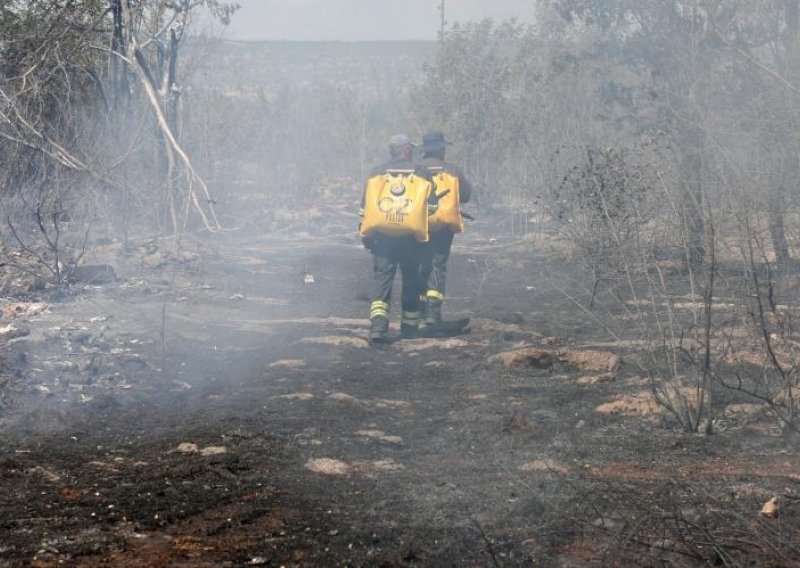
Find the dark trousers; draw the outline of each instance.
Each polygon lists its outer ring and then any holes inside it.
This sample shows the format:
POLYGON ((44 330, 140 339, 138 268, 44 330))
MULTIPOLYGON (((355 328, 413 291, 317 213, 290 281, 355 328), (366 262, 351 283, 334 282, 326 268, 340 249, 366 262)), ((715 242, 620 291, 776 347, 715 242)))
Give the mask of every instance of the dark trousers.
POLYGON ((422 293, 433 291, 441 295, 440 300, 444 300, 447 265, 455 233, 447 229, 431 232, 429 242, 424 245, 423 260, 420 272, 420 276, 423 287, 428 287, 422 293))
POLYGON ((420 311, 420 295, 424 288, 420 280, 419 270, 422 250, 422 245, 412 237, 389 237, 377 236, 371 244, 371 249, 373 257, 373 281, 371 295, 373 306, 378 302, 382 302, 386 304, 387 313, 397 268, 400 268, 402 279, 402 289, 401 300, 403 313, 415 313, 420 311))

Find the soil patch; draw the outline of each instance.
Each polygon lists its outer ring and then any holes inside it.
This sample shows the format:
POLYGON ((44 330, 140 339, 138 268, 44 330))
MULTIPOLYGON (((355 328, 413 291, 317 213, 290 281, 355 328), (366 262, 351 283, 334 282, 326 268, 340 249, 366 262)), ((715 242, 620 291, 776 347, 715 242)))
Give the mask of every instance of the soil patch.
POLYGON ((710 533, 721 542, 771 542, 772 548, 739 546, 735 560, 786 566, 799 539, 800 462, 793 458, 796 440, 782 430, 767 434, 778 423, 757 401, 727 397, 714 436, 685 435, 624 362, 636 359, 639 337, 609 338, 574 302, 589 296, 578 269, 549 254, 546 241, 513 240, 496 233, 501 221, 486 219, 457 238, 448 273, 447 318, 472 317, 472 332, 455 338, 400 340, 376 350, 366 342, 370 259, 353 235, 221 235, 198 238, 184 258, 143 243, 126 261, 120 246, 102 251, 104 261, 113 264, 116 277, 58 302, 45 298, 3 300, 0 378, 0 486, 0 565, 158 566, 275 565, 459 565, 628 566, 655 565, 665 549, 693 566, 714 564, 713 548, 701 543, 710 533), (757 514, 772 496, 781 500, 780 516, 774 519, 757 514), (496 271, 475 272, 491 258, 496 271))

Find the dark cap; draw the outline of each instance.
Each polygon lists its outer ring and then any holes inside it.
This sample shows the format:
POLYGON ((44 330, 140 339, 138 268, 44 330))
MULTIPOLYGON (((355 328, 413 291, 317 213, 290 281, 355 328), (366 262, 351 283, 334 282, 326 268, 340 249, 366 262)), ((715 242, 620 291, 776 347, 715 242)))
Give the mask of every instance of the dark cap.
POLYGON ((408 145, 416 146, 408 136, 404 134, 396 134, 391 137, 389 141, 389 147, 400 147, 408 145))
POLYGON ((423 136, 422 143, 422 150, 426 153, 437 153, 443 151, 449 143, 445 139, 443 132, 438 130, 433 130, 428 132, 423 136))

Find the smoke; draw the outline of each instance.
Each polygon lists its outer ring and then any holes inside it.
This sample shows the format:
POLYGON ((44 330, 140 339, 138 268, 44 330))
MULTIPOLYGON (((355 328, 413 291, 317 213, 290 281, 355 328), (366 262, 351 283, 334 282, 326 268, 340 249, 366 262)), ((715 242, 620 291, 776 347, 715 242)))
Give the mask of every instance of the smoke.
MULTIPOLYGON (((233 20, 230 30, 230 38, 235 39, 257 41, 338 41, 435 40, 440 30, 440 12, 441 0, 412 0, 399 3, 384 3, 378 6, 367 0, 338 0, 334 11, 325 0, 305 0, 289 3, 272 0, 243 0, 240 15, 233 20)), ((524 0, 498 0, 490 3, 482 0, 445 1, 445 13, 447 24, 474 22, 489 18, 499 21, 515 18, 521 21, 532 22, 534 17, 534 3, 524 0)))

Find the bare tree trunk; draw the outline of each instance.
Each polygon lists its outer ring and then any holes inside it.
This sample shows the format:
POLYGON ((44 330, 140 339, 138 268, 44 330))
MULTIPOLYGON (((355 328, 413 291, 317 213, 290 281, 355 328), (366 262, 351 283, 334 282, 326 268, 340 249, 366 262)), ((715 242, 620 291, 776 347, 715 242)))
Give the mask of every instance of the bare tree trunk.
MULTIPOLYGON (((786 186, 793 187, 800 178, 800 167, 791 134, 781 132, 778 136, 778 151, 781 157, 778 164, 780 181, 770 194, 768 209, 770 233, 777 264, 785 268, 791 261, 788 241, 786 235, 784 218, 785 204, 784 194, 786 186)), ((795 57, 794 51, 798 30, 798 14, 800 10, 800 0, 785 0, 784 5, 786 29, 783 39, 783 54, 780 49, 775 51, 776 72, 787 81, 791 81, 791 71, 795 57)))
POLYGON ((179 107, 180 91, 177 85, 177 63, 180 45, 180 37, 174 28, 169 30, 169 45, 167 55, 167 71, 165 83, 162 88, 166 101, 166 111, 167 121, 177 140, 180 138, 178 128, 178 111, 179 107))
POLYGON ((685 221, 689 248, 687 261, 694 266, 700 265, 705 257, 705 223, 703 217, 703 145, 702 141, 703 135, 701 127, 697 126, 691 126, 683 145, 684 150, 681 162, 681 167, 683 178, 681 185, 683 195, 684 223, 685 221))
MULTIPOLYGON (((788 241, 786 235, 784 219, 784 210, 785 204, 783 195, 785 190, 782 184, 775 188, 770 197, 769 208, 769 229, 775 255, 775 261, 780 266, 784 267, 791 261, 788 241)), ((797 167, 792 167, 792 172, 797 172, 797 167)))
POLYGON ((111 12, 113 20, 113 30, 111 44, 111 54, 109 58, 113 97, 113 109, 118 110, 121 106, 120 101, 128 96, 129 90, 127 65, 121 59, 120 54, 126 53, 127 47, 125 36, 122 4, 122 0, 111 0, 111 12))
MULTIPOLYGON (((163 155, 167 165, 164 183, 166 203, 177 242, 184 227, 189 213, 192 209, 199 215, 205 228, 211 231, 219 230, 220 226, 213 208, 214 203, 207 186, 197 173, 191 161, 177 140, 175 128, 177 124, 177 107, 170 104, 177 67, 177 59, 181 33, 172 27, 169 31, 169 53, 165 54, 160 46, 158 57, 168 56, 162 68, 162 84, 159 85, 135 36, 131 35, 127 38, 127 49, 134 55, 125 59, 139 80, 156 119, 156 123, 163 141, 163 155), (179 221, 178 212, 179 208, 184 211, 183 221, 179 221), (183 207, 179 203, 179 191, 183 191, 183 207), (181 184, 177 183, 180 178, 184 178, 185 186, 181 184), (198 190, 203 194, 198 196, 198 190)), ((133 27, 134 12, 130 0, 120 0, 124 26, 130 31, 133 27)), ((158 21, 156 17, 154 29, 158 28, 158 21)))

